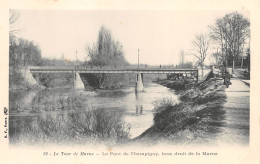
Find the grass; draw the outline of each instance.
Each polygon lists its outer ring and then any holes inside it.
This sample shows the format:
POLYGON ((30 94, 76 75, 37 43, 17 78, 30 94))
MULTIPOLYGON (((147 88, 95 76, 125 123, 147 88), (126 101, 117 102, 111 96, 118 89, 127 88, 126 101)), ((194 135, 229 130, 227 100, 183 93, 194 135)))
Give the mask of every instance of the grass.
POLYGON ((155 100, 154 105, 154 109, 155 113, 154 120, 154 125, 140 136, 135 139, 135 141, 143 141, 156 143, 160 141, 161 142, 169 142, 179 144, 202 142, 204 143, 208 142, 203 139, 208 137, 211 138, 218 132, 223 120, 225 116, 225 111, 222 110, 222 104, 225 102, 226 98, 225 94, 215 91, 222 86, 222 82, 211 79, 207 81, 199 84, 195 87, 185 91, 179 92, 180 95, 179 98, 181 102, 177 104, 168 99, 155 100))
POLYGON ((172 99, 170 98, 161 98, 163 99, 158 99, 152 102, 153 106, 154 106, 153 111, 153 112, 155 115, 160 113, 164 110, 166 110, 170 108, 175 104, 177 103, 172 99))

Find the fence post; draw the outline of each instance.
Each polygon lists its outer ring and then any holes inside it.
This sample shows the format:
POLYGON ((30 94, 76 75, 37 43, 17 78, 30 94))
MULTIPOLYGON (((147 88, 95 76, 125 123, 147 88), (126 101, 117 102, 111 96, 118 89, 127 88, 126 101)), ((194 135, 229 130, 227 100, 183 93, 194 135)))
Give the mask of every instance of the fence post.
POLYGON ((199 73, 198 69, 196 70, 197 74, 197 84, 199 81, 199 73))

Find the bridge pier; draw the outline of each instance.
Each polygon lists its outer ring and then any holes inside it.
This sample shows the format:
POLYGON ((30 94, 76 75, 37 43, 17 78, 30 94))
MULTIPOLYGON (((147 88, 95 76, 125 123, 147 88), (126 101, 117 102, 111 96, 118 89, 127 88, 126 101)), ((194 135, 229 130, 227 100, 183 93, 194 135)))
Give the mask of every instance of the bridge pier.
POLYGON ((39 84, 37 82, 31 73, 28 67, 22 67, 24 68, 20 68, 20 72, 26 83, 31 86, 39 84))
POLYGON ((141 115, 143 112, 143 93, 141 92, 135 92, 136 100, 136 115, 141 115))
POLYGON ((141 73, 138 73, 137 75, 135 89, 136 92, 142 92, 144 90, 142 77, 143 77, 141 73))
POLYGON ((73 86, 74 84, 73 88, 74 86, 74 89, 85 89, 84 84, 78 72, 77 71, 74 75, 74 81, 72 82, 74 82, 73 86))
POLYGON ((41 75, 40 77, 40 73, 36 73, 34 76, 35 81, 36 79, 37 84, 41 85, 39 84, 41 84, 40 79, 41 75))

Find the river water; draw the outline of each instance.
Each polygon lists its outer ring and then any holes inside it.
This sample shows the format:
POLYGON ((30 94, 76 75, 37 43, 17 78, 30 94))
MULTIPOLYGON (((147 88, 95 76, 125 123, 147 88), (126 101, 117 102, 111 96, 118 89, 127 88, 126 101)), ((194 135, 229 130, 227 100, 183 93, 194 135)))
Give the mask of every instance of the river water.
MULTIPOLYGON (((108 90, 101 90, 93 92, 84 90, 77 90, 73 93, 79 94, 90 107, 107 111, 111 113, 119 113, 121 119, 125 124, 129 124, 131 126, 130 131, 130 138, 134 138, 142 134, 147 129, 153 125, 153 102, 158 99, 169 98, 177 102, 178 102, 178 98, 174 91, 160 85, 152 83, 148 83, 143 86, 145 87, 144 92, 139 93, 135 93, 135 87, 131 86, 122 89, 108 90)), ((207 138, 211 143, 222 144, 238 144, 247 145, 249 141, 249 87, 245 85, 239 80, 232 80, 232 85, 228 88, 226 88, 225 92, 227 99, 223 106, 223 117, 221 120, 217 121, 219 130, 216 134, 210 134, 206 136, 202 136, 202 140, 204 143, 207 138)), ((21 136, 28 136, 28 131, 24 131, 25 127, 32 127, 37 128, 37 120, 45 120, 49 116, 62 116, 68 114, 74 111, 63 110, 65 111, 48 110, 40 112, 31 112, 32 104, 41 106, 45 105, 39 101, 46 102, 45 106, 59 97, 66 97, 73 92, 71 89, 57 89, 48 89, 40 91, 31 90, 27 91, 28 90, 18 91, 19 90, 9 92, 9 107, 10 111, 9 120, 9 136, 11 140, 21 136), (41 100, 48 99, 45 101, 41 100)))
MULTIPOLYGON (((177 102, 178 100, 177 96, 175 95, 174 91, 160 85, 152 83, 149 83, 144 85, 145 89, 144 92, 139 93, 135 93, 135 88, 131 86, 122 89, 110 90, 102 90, 93 92, 89 91, 81 90, 73 91, 82 95, 87 102, 89 106, 96 108, 101 108, 105 110, 115 111, 122 113, 122 120, 127 124, 131 125, 130 133, 130 137, 133 138, 138 136, 151 126, 153 125, 153 101, 164 98, 170 98, 177 102)), ((32 102, 37 103, 36 98, 41 99, 47 98, 54 99, 55 96, 67 95, 72 92, 70 89, 49 89, 42 91, 10 91, 9 100, 10 104, 9 105, 10 110, 9 125, 10 133, 9 131, 10 138, 18 135, 24 135, 22 130, 18 130, 22 128, 20 127, 30 126, 35 123, 35 120, 40 119, 46 118, 46 115, 59 115, 60 113, 56 111, 44 111, 39 113, 35 113, 29 112, 31 110, 22 110, 25 109, 30 109, 32 102)))

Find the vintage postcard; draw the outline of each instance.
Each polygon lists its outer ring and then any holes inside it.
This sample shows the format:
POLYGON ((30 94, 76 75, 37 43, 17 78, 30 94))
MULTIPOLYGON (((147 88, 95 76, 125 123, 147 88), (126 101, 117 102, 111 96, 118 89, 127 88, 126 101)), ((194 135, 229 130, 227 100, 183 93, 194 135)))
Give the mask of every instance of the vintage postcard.
POLYGON ((136 162, 155 163, 259 163, 259 112, 258 108, 259 88, 257 72, 259 57, 259 7, 256 2, 227 1, 220 5, 217 1, 208 2, 204 1, 179 2, 174 1, 167 4, 142 2, 131 3, 127 2, 104 2, 89 3, 81 1, 70 2, 61 0, 53 1, 24 1, 18 3, 1 1, 1 37, 1 109, 1 154, 0 163, 92 163, 110 162, 117 163, 132 163, 136 162))

